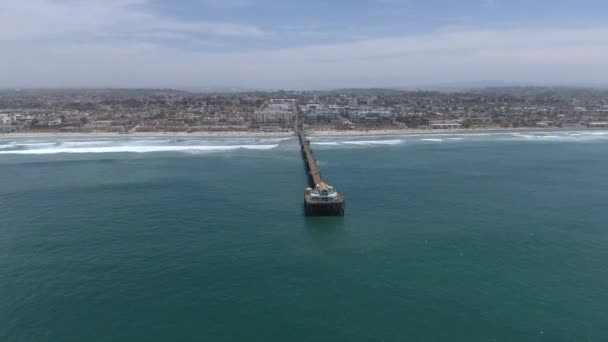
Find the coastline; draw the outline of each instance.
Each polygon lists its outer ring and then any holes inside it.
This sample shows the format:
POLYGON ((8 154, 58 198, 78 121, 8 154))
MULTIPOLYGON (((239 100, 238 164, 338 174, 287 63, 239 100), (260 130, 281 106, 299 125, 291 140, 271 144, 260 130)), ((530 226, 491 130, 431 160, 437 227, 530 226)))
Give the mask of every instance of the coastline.
MULTIPOLYGON (((268 137, 296 137, 295 132, 254 132, 232 131, 226 131, 222 132, 142 132, 128 133, 96 132, 92 133, 38 132, 8 133, 0 134, 0 140, 21 139, 53 138, 64 139, 84 139, 93 137, 98 138, 164 138, 168 137, 183 138, 245 138, 268 137)), ((492 133, 525 132, 557 132, 580 131, 597 131, 606 129, 580 128, 476 128, 472 129, 438 129, 434 130, 426 129, 406 129, 384 130, 351 130, 347 131, 337 130, 312 130, 308 131, 307 135, 320 137, 327 136, 374 136, 383 135, 387 136, 400 135, 424 135, 492 133)))
POLYGON ((125 134, 125 133, 100 132, 86 133, 66 133, 62 132, 52 133, 42 132, 12 133, 0 134, 0 139, 9 139, 13 138, 20 139, 51 138, 76 138, 74 139, 95 137, 96 138, 152 138, 171 137, 182 138, 193 137, 197 138, 212 137, 224 138, 235 137, 288 137, 295 136, 295 132, 253 132, 231 131, 223 132, 195 132, 191 133, 183 132, 138 132, 125 134))

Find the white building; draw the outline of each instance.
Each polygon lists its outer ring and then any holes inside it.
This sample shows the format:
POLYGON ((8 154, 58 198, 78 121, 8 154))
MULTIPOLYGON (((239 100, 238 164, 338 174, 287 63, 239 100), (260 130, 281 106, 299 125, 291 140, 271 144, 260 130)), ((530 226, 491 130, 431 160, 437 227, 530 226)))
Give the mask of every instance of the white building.
POLYGON ((314 201, 331 202, 335 202, 339 200, 339 193, 331 186, 325 183, 321 183, 316 185, 315 189, 309 188, 306 189, 306 193, 310 198, 310 200, 314 201))
POLYGON ((451 121, 447 120, 445 121, 431 121, 429 124, 432 129, 454 129, 461 128, 462 124, 457 121, 451 121))
POLYGON ((0 124, 5 125, 10 125, 14 120, 13 116, 12 116, 8 114, 0 114, 0 124))
POLYGON ((289 123, 294 122, 296 114, 296 109, 295 100, 291 99, 272 99, 269 103, 264 106, 255 113, 255 121, 262 123, 289 123))
POLYGON ((350 111, 348 115, 349 119, 353 122, 358 123, 370 123, 391 122, 394 120, 394 116, 391 112, 386 110, 364 109, 360 109, 358 110, 350 111))

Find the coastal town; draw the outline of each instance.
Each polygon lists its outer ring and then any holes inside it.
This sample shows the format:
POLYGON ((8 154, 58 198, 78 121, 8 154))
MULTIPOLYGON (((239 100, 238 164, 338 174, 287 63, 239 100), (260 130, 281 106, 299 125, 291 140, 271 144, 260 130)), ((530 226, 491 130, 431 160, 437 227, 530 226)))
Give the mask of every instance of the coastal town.
POLYGON ((258 91, 214 93, 191 92, 168 89, 48 89, 0 90, 0 132, 4 134, 19 133, 134 133, 259 132, 276 133, 293 131, 296 117, 302 117, 305 127, 317 131, 436 130, 519 128, 597 128, 608 127, 608 91, 596 89, 532 87, 506 87, 465 90, 435 91, 423 90, 371 89, 347 89, 328 91, 258 91))

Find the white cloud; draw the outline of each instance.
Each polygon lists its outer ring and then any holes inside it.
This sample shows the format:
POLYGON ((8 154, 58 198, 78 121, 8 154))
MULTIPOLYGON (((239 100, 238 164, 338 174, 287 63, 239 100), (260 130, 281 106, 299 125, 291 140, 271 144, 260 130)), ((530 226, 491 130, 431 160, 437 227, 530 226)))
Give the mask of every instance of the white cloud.
POLYGON ((0 41, 34 40, 75 38, 82 39, 92 39, 100 35, 107 36, 121 36, 128 35, 136 38, 141 35, 160 34, 206 34, 226 36, 259 36, 265 34, 260 28, 255 26, 211 21, 185 21, 161 15, 153 11, 147 0, 115 0, 93 1, 65 0, 3 0, 0 4, 0 41))
POLYGON ((107 0, 103 3, 72 0, 28 0, 26 5, 20 0, 2 0, 0 11, 0 63, 0 87, 76 87, 80 86, 145 87, 192 87, 210 85, 287 88, 323 88, 425 84, 452 81, 502 80, 516 82, 564 83, 579 82, 606 82, 608 75, 608 27, 559 29, 554 28, 483 30, 452 29, 437 32, 379 39, 370 39, 349 43, 226 53, 194 51, 166 45, 148 37, 180 37, 188 41, 193 39, 188 33, 201 31, 222 36, 243 35, 262 40, 266 38, 259 28, 227 23, 187 22, 158 15, 151 11, 146 0, 107 0), (129 40, 111 38, 120 35, 138 38, 129 40), (111 37, 101 40, 90 37, 111 37), (76 40, 71 37, 85 37, 76 40))

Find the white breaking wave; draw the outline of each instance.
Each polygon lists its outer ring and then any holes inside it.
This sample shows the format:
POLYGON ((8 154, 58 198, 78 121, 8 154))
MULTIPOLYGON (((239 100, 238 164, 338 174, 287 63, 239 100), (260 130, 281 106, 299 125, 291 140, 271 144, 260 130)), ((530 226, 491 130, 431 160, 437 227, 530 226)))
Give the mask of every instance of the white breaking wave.
POLYGON ((337 142, 313 142, 310 144, 314 145, 329 146, 336 146, 341 145, 337 142))
POLYGON ((519 132, 511 133, 509 139, 514 140, 534 141, 543 142, 582 142, 603 141, 608 140, 608 132, 604 131, 594 132, 531 132, 521 133, 519 132))
POLYGON ((361 146, 370 145, 396 145, 401 144, 405 141, 401 139, 397 139, 399 140, 378 140, 358 141, 346 141, 342 142, 343 144, 354 145, 363 145, 361 146))
POLYGON ((522 134, 513 137, 518 138, 522 138, 526 140, 550 141, 561 141, 559 140, 568 141, 582 141, 586 139, 588 137, 582 136, 560 135, 537 135, 522 134))
POLYGON ((568 138, 568 136, 564 135, 560 136, 554 135, 531 135, 521 134, 514 137, 537 140, 551 139, 555 139, 568 138))
POLYGON ((17 145, 14 143, 9 143, 11 144, 0 145, 0 149, 6 149, 15 148, 17 145))
POLYGON ((108 145, 112 143, 112 141, 64 141, 59 144, 62 147, 72 147, 93 146, 104 145, 108 145))
POLYGON ((260 142, 265 143, 276 143, 293 139, 295 139, 291 137, 287 137, 285 138, 272 138, 260 139, 260 142))
POLYGON ((22 154, 29 155, 48 154, 71 153, 139 153, 162 152, 179 152, 194 151, 201 152, 228 151, 240 149, 255 150, 268 150, 276 148, 279 145, 275 144, 273 145, 219 145, 215 146, 211 145, 174 145, 164 146, 160 145, 142 146, 125 145, 121 146, 89 147, 74 148, 64 147, 40 149, 19 150, 7 151, 0 151, 0 154, 22 154))
MULTIPOLYGON (((142 145, 148 144, 152 145, 163 144, 169 144, 173 141, 171 140, 152 139, 150 140, 129 140, 128 143, 133 144, 142 145)), ((114 141, 110 141, 111 144, 114 141)), ((108 143, 107 141, 104 143, 108 143)))
POLYGON ((426 139, 419 139, 422 141, 439 142, 443 142, 444 141, 443 139, 433 138, 428 138, 426 139))
POLYGON ((41 142, 39 143, 18 143, 17 146, 24 147, 37 147, 50 146, 54 146, 57 144, 54 142, 41 142))

